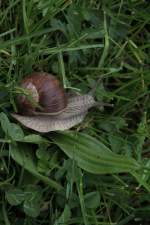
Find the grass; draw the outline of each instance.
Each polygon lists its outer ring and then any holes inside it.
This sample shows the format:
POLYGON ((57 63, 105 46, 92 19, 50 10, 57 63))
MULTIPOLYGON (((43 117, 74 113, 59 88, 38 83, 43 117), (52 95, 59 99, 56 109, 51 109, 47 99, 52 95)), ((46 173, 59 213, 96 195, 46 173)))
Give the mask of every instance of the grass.
POLYGON ((9 0, 0 2, 0 97, 0 147, 0 224, 11 225, 23 224, 28 225, 32 224, 41 225, 120 225, 139 224, 146 225, 150 224, 150 146, 150 106, 149 102, 150 72, 150 34, 149 30, 150 20, 150 6, 149 1, 127 0, 109 0, 105 1, 87 0, 9 0), (25 128, 11 118, 11 112, 17 111, 16 100, 19 90, 19 81, 33 71, 44 71, 55 74, 61 81, 65 88, 85 93, 89 92, 99 79, 101 80, 94 93, 95 99, 102 102, 113 104, 113 107, 106 106, 102 109, 91 109, 83 122, 69 131, 62 133, 58 132, 42 135, 31 130, 25 128))

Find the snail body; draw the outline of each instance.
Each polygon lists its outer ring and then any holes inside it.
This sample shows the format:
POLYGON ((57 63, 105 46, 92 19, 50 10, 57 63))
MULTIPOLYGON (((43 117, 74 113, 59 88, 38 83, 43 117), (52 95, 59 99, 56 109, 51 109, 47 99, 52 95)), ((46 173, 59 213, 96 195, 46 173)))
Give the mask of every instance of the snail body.
POLYGON ((21 85, 21 86, 25 91, 29 91, 27 96, 23 95, 23 94, 18 97, 18 107, 21 114, 28 115, 36 115, 44 113, 54 114, 58 114, 60 113, 66 108, 67 104, 67 97, 65 92, 59 81, 52 75, 47 73, 42 73, 38 72, 34 73, 33 73, 22 80, 21 85))
POLYGON ((33 130, 43 133, 45 133, 53 131, 62 131, 67 130, 82 122, 84 119, 87 113, 89 108, 93 107, 95 105, 95 101, 92 96, 88 95, 84 95, 80 96, 79 95, 77 96, 73 96, 68 98, 68 104, 65 110, 59 114, 55 115, 49 115, 45 114, 41 115, 34 115, 30 116, 26 115, 21 115, 14 113, 12 115, 13 117, 26 127, 27 127, 33 130))

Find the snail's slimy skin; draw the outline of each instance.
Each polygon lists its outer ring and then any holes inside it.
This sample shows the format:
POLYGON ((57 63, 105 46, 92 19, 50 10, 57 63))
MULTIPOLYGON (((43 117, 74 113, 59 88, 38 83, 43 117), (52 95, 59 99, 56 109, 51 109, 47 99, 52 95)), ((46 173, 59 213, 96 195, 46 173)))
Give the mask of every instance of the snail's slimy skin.
POLYGON ((26 127, 30 128, 31 129, 42 133, 46 133, 52 131, 61 131, 69 129, 78 124, 82 122, 86 115, 89 109, 94 106, 96 102, 92 96, 87 94, 88 95, 79 95, 73 96, 68 98, 68 104, 67 106, 60 114, 56 115, 49 115, 43 114, 45 115, 30 116, 26 116, 15 114, 13 112, 12 116, 22 124, 26 127))

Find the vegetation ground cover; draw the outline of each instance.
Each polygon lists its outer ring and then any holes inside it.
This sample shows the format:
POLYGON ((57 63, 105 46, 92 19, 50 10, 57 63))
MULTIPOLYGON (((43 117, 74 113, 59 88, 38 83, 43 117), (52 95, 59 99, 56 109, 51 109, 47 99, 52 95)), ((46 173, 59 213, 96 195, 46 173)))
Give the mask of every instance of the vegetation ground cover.
POLYGON ((0 110, 0 194, 0 224, 11 225, 23 224, 28 225, 70 225, 119 225, 138 224, 146 225, 150 224, 150 138, 150 104, 149 100, 150 74, 150 5, 149 1, 126 0, 8 0, 0 2, 0 110), (46 134, 40 134, 22 126, 11 117, 11 112, 17 112, 16 98, 20 92, 19 83, 24 77, 33 71, 45 71, 56 75, 61 81, 67 90, 77 91, 82 94, 90 91, 101 77, 101 82, 96 88, 94 96, 97 101, 113 104, 113 108, 109 106, 91 109, 83 122, 67 132, 53 132, 46 134))

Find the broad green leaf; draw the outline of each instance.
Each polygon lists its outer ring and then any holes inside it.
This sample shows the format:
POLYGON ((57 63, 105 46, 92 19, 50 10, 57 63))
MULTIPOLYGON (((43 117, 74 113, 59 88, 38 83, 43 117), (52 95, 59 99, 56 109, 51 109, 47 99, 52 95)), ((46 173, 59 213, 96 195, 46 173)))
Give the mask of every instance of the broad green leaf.
POLYGON ((11 144, 10 147, 10 154, 13 159, 20 165, 26 169, 28 171, 35 176, 40 180, 41 180, 46 183, 53 188, 59 190, 63 187, 56 182, 49 178, 45 176, 40 174, 37 170, 36 165, 36 160, 34 155, 32 151, 29 147, 29 146, 21 144, 15 145, 11 144))
POLYGON ((28 143, 41 144, 42 143, 49 144, 49 143, 46 138, 43 137, 39 135, 35 134, 32 134, 28 135, 21 139, 21 140, 19 141, 28 143))
POLYGON ((121 155, 116 154, 113 152, 101 142, 90 136, 82 133, 70 132, 61 132, 52 137, 53 141, 66 153, 69 157, 77 162, 78 166, 87 171, 96 174, 102 174, 111 173, 109 174, 116 173, 129 172, 137 170, 140 168, 140 165, 132 158, 121 155))
POLYGON ((41 204, 42 198, 42 192, 41 188, 37 186, 33 186, 29 185, 25 190, 25 198, 23 206, 24 210, 24 211, 28 216, 33 217, 37 217, 39 215, 40 211, 41 204))
POLYGON ((4 115, 3 111, 1 114, 0 112, 0 118, 1 126, 6 135, 7 135, 11 138, 13 139, 11 140, 17 141, 23 138, 24 136, 23 130, 22 130, 20 126, 14 123, 11 123, 6 115, 5 113, 4 115))
POLYGON ((11 125, 11 127, 9 131, 9 136, 15 141, 19 141, 19 140, 24 138, 24 133, 20 126, 14 123, 9 124, 11 125))
POLYGON ((55 169, 53 168, 57 168, 57 170, 59 166, 59 162, 57 158, 58 152, 59 151, 52 151, 55 150, 51 148, 50 152, 49 150, 50 148, 43 144, 41 144, 37 150, 36 152, 37 162, 37 168, 38 172, 43 173, 46 175, 49 175, 52 171, 53 170, 55 169))
POLYGON ((9 133, 10 128, 11 130, 11 125, 9 121, 7 115, 6 117, 6 113, 5 115, 2 111, 0 114, 0 120, 2 129, 5 133, 7 136, 9 133))
POLYGON ((36 186, 35 186, 30 185, 26 186, 24 190, 22 190, 18 188, 14 188, 10 189, 5 192, 7 201, 13 206, 16 206, 21 204, 22 202, 23 204, 23 206, 24 212, 28 215, 32 217, 36 217, 39 215, 40 211, 40 204, 42 200, 42 191, 40 187, 36 186))
POLYGON ((49 173, 49 169, 50 170, 48 161, 43 162, 45 161, 41 161, 39 160, 37 164, 37 170, 40 174, 41 173, 45 175, 49 173))
POLYGON ((90 209, 96 208, 100 206, 100 195, 98 191, 94 191, 94 192, 87 193, 84 197, 85 205, 87 208, 92 208, 90 209))
POLYGON ((36 154, 37 158, 43 161, 48 161, 50 158, 50 152, 48 151, 47 150, 45 147, 41 146, 37 149, 36 154))
POLYGON ((14 188, 7 190, 5 193, 6 198, 9 203, 10 204, 14 206, 21 204, 24 199, 24 194, 22 190, 17 188, 14 188))

